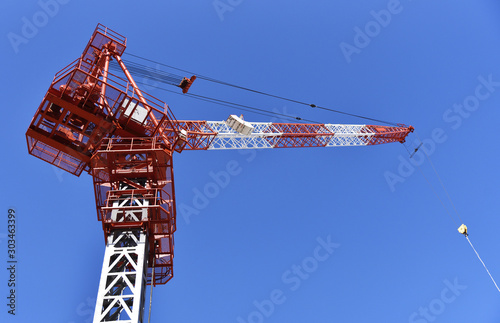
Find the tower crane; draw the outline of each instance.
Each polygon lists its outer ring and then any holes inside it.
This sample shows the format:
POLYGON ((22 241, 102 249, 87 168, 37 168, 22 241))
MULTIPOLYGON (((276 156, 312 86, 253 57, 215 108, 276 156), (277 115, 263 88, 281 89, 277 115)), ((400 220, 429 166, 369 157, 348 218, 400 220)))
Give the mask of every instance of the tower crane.
MULTIPOLYGON (((126 48, 126 38, 99 23, 82 55, 56 74, 26 133, 29 153, 76 176, 86 171, 93 177, 97 214, 102 224, 106 245, 93 322, 143 322, 146 285, 154 286, 167 283, 173 277, 174 235, 176 228, 176 215, 173 164, 173 153, 191 150, 362 146, 404 141, 414 127, 404 125, 392 126, 292 123, 249 122, 233 114, 225 121, 181 121, 176 119, 166 103, 140 90, 121 57, 126 48), (109 68, 111 60, 116 60, 124 75, 112 74, 109 68)), ((181 79, 179 86, 185 94, 195 77, 181 79)))

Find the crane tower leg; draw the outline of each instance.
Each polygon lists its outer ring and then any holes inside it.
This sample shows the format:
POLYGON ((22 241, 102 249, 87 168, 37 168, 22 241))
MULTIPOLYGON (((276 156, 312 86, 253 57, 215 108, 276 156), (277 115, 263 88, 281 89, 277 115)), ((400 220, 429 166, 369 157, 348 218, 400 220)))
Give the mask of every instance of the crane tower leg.
POLYGON ((142 323, 144 310, 147 275, 148 244, 147 233, 140 229, 118 229, 111 232, 108 236, 102 270, 93 322, 98 323, 103 322, 142 323))

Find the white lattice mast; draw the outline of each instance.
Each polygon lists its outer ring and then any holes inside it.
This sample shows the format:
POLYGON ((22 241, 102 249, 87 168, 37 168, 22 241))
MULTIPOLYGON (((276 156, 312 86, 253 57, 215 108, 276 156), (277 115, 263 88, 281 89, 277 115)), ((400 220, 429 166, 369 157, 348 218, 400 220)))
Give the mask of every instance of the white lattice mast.
POLYGON ((113 231, 108 235, 98 292, 93 323, 111 322, 132 323, 142 323, 144 315, 145 293, 147 282, 147 266, 148 252, 147 233, 141 229, 118 229, 113 231))
MULTIPOLYGON (((107 201, 113 205, 109 208, 111 212, 109 221, 115 224, 120 224, 125 228, 112 230, 107 239, 94 317, 94 323, 109 322, 142 322, 144 306, 145 292, 147 281, 148 238, 145 230, 141 228, 133 228, 127 229, 127 223, 148 221, 148 213, 149 200, 142 194, 137 193, 136 187, 145 187, 146 180, 131 180, 118 182, 119 190, 124 192, 118 195, 112 194, 107 201)), ((137 166, 132 163, 127 166, 132 167, 137 166)))

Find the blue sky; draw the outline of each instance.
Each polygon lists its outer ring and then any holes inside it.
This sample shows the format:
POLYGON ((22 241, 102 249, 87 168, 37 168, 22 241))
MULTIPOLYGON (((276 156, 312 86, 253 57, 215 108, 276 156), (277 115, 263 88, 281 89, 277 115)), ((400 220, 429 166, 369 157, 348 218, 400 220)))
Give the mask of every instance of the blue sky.
MULTIPOLYGON (((127 52, 250 88, 374 118, 413 125, 418 132, 407 138, 410 147, 422 140, 470 234, 471 239, 494 277, 500 278, 497 231, 499 225, 497 126, 500 102, 500 5, 495 1, 368 0, 364 1, 249 1, 241 0, 156 2, 45 0, 1 3, 2 89, 3 107, 2 212, 15 207, 18 217, 18 281, 17 316, 11 317, 3 304, 0 320, 11 322, 91 322, 104 251, 103 232, 96 216, 91 176, 84 174, 78 178, 62 172, 27 154, 24 134, 55 73, 80 55, 98 22, 128 37, 127 52)), ((471 249, 414 164, 418 163, 450 211, 450 206, 429 163, 419 155, 410 164, 405 148, 399 143, 379 146, 251 151, 189 151, 174 155, 178 212, 173 279, 168 284, 154 289, 151 322, 500 322, 500 296, 471 249), (203 204, 196 204, 196 195, 215 182, 213 176, 236 164, 238 172, 203 204), (187 215, 179 206, 195 207, 198 214, 187 215)), ((189 91, 327 123, 366 123, 361 120, 198 81, 189 91)), ((147 91, 168 103, 178 120, 224 120, 230 114, 243 112, 146 87, 147 91)), ((1 258, 5 267, 7 220, 0 224, 1 258)), ((246 121, 277 121, 279 120, 243 111, 246 121)), ((2 299, 7 296, 7 270, 0 273, 2 299)))

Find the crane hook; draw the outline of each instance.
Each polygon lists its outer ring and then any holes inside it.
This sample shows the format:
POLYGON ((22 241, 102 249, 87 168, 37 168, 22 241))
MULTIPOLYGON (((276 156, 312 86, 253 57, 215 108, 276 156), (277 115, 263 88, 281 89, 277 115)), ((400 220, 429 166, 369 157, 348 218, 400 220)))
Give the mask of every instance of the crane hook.
POLYGON ((462 224, 458 229, 459 233, 463 234, 464 235, 467 237, 468 236, 467 227, 465 224, 462 224))

